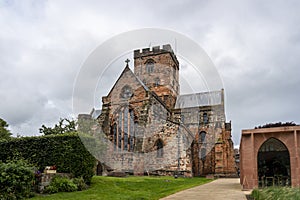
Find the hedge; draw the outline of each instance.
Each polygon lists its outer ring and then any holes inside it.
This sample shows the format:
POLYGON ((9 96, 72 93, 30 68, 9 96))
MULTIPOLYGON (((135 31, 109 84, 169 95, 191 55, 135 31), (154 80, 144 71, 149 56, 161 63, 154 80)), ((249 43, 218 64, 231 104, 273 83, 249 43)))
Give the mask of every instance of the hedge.
MULTIPOLYGON (((89 184, 93 175, 95 170, 96 160, 86 149, 82 143, 80 138, 77 133, 67 133, 60 135, 55 135, 39 136, 31 137, 15 138, 9 141, 0 141, 0 159, 2 162, 6 162, 12 159, 16 159, 21 158, 26 160, 37 167, 40 171, 44 170, 45 166, 51 166, 55 165, 58 172, 63 173, 71 173, 75 177, 81 177, 89 184)), ((90 144, 91 143, 95 142, 93 138, 88 136, 84 136, 84 140, 90 140, 90 144)))

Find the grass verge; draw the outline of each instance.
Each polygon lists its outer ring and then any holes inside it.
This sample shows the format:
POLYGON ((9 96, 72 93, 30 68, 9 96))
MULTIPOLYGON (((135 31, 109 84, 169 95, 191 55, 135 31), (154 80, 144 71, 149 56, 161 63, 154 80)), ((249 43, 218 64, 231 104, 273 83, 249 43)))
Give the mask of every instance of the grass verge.
POLYGON ((159 199, 182 190, 210 182, 211 180, 203 178, 181 178, 175 179, 172 177, 137 177, 131 176, 124 178, 108 177, 94 176, 90 188, 84 191, 67 193, 60 193, 49 195, 38 195, 31 200, 56 200, 60 199, 69 200, 91 200, 89 199, 98 200, 107 199, 111 200, 118 199, 138 199, 143 200, 147 199, 152 200, 159 199))
POLYGON ((281 187, 267 187, 269 188, 259 189, 254 189, 251 194, 251 197, 255 199, 256 200, 300 200, 300 190, 299 188, 281 187))

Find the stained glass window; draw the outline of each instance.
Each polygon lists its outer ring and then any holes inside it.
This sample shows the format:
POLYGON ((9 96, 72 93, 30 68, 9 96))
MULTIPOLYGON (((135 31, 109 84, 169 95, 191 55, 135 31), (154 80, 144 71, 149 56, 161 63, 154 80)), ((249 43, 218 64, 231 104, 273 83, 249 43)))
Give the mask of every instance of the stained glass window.
POLYGON ((115 151, 117 146, 119 150, 127 150, 132 151, 134 150, 135 136, 134 130, 135 125, 134 120, 134 112, 133 110, 129 110, 129 106, 126 106, 121 109, 120 110, 117 116, 117 121, 112 127, 113 141, 115 148, 114 147, 115 151))

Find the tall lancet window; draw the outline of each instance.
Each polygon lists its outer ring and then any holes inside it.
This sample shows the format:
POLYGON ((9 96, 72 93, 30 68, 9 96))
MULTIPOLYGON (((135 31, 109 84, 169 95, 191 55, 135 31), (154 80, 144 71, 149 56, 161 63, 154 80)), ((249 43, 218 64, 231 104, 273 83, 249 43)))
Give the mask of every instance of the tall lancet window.
POLYGON ((117 125, 118 124, 114 123, 112 128, 113 136, 114 150, 116 150, 117 144, 118 141, 116 140, 118 139, 117 134, 117 125))
POLYGON ((118 122, 118 143, 117 145, 119 150, 121 150, 122 146, 122 131, 123 133, 122 128, 122 113, 119 113, 118 122))
POLYGON ((158 139, 156 143, 157 157, 163 157, 164 152, 163 149, 163 143, 161 139, 159 139, 159 141, 158 139))
POLYGON ((129 124, 130 130, 129 128, 130 136, 130 141, 129 139, 130 145, 130 151, 134 151, 135 134, 134 129, 134 114, 133 110, 130 110, 130 119, 129 124))
POLYGON ((203 113, 203 120, 204 124, 208 124, 209 122, 208 114, 207 113, 203 113))
POLYGON ((118 150, 131 151, 135 150, 134 149, 135 140, 134 115, 134 111, 127 106, 125 106, 121 108, 117 114, 116 113, 117 117, 116 123, 113 124, 112 128, 114 148, 116 150, 118 146, 118 150))
POLYGON ((124 109, 123 126, 123 132, 124 140, 123 149, 126 150, 128 149, 128 132, 129 134, 128 129, 128 107, 125 107, 124 109))

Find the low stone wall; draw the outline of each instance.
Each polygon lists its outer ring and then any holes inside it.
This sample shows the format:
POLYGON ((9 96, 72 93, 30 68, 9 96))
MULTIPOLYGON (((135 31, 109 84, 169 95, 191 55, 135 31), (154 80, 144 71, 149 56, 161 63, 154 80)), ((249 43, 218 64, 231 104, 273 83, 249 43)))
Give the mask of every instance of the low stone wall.
POLYGON ((38 192, 42 193, 45 188, 45 187, 49 185, 53 177, 58 176, 66 177, 71 178, 71 174, 65 173, 43 173, 39 174, 36 178, 36 182, 37 188, 36 187, 37 192, 38 192))

